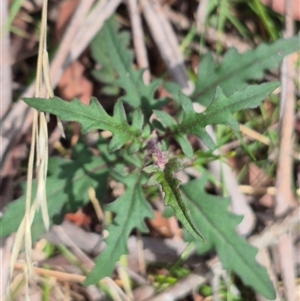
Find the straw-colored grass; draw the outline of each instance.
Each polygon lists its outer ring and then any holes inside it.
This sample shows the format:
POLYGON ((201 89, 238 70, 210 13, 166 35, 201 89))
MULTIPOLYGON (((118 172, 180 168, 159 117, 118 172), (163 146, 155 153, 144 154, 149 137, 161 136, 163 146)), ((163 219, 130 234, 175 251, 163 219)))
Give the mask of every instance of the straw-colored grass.
MULTIPOLYGON (((33 221, 36 210, 41 209, 45 228, 48 229, 50 224, 49 219, 46 195, 46 182, 48 163, 48 142, 47 119, 45 114, 35 110, 33 114, 32 137, 28 164, 26 198, 26 206, 23 219, 16 234, 11 259, 11 265, 10 276, 12 277, 14 266, 20 252, 24 247, 25 255, 25 263, 24 274, 26 293, 26 299, 30 300, 28 292, 29 283, 30 279, 33 279, 34 273, 31 256, 32 244, 31 226, 33 221), (32 183, 35 170, 37 185, 36 195, 33 197, 32 188, 32 183)), ((47 12, 48 0, 43 1, 42 19, 39 43, 35 96, 50 98, 54 96, 50 81, 49 65, 47 49, 47 12)))

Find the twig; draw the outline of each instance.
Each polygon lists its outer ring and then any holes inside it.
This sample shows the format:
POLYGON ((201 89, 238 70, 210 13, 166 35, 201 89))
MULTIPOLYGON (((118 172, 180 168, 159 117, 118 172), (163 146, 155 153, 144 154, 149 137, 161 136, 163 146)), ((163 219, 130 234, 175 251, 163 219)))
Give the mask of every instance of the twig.
POLYGON ((13 236, 11 236, 6 239, 6 241, 2 238, 3 245, 0 248, 0 260, 1 260, 0 264, 1 268, 0 291, 0 299, 4 298, 4 297, 6 293, 9 276, 10 265, 11 249, 12 251, 13 241, 14 241, 13 236))
POLYGON ((83 263, 83 264, 88 270, 92 270, 96 264, 79 248, 67 234, 61 226, 53 226, 53 231, 56 233, 60 240, 65 242, 70 248, 71 249, 73 254, 77 257, 79 261, 83 263))
MULTIPOLYGON (((282 301, 282 296, 281 298, 279 287, 278 288, 277 276, 273 268, 271 260, 270 255, 267 249, 263 248, 261 249, 260 249, 256 257, 257 257, 257 261, 266 268, 271 281, 272 281, 273 284, 276 292, 276 299, 273 301, 282 301)), ((263 296, 259 294, 257 294, 256 298, 257 296, 258 301, 266 301, 269 299, 267 299, 263 296)))
MULTIPOLYGON (((82 229, 71 223, 67 221, 65 221, 60 225, 66 234, 74 244, 82 250, 87 253, 98 254, 103 251, 104 247, 103 241, 103 237, 97 234, 92 232, 88 233, 82 229)), ((49 232, 44 235, 45 239, 56 244, 63 244, 69 247, 68 241, 61 240, 55 233, 52 228, 49 232)))
POLYGON ((170 21, 177 26, 182 29, 188 30, 191 28, 192 24, 188 18, 183 13, 173 10, 167 5, 163 6, 164 12, 170 21))
POLYGON ((250 195, 262 195, 267 194, 274 195, 276 194, 276 190, 275 187, 254 187, 250 185, 240 185, 239 188, 242 193, 250 195))
MULTIPOLYGON (((295 94, 295 89, 294 78, 295 74, 294 59, 294 55, 284 58, 282 66, 282 89, 280 109, 280 119, 281 125, 280 132, 281 136, 277 171, 276 178, 276 185, 277 193, 275 197, 276 206, 275 211, 275 216, 281 216, 287 213, 289 209, 297 205, 295 198, 292 191, 292 170, 293 166, 292 157, 292 147, 294 124, 295 94)), ((288 301, 292 301, 296 300, 296 286, 295 279, 296 279, 294 258, 293 253, 293 241, 290 233, 286 233, 280 240, 278 245, 278 249, 280 256, 280 267, 285 290, 285 296, 288 301)), ((295 32, 293 17, 292 0, 286 0, 286 10, 285 19, 286 23, 284 35, 285 38, 292 37, 295 32)))
POLYGON ((150 76, 148 57, 147 59, 147 51, 145 46, 145 42, 143 29, 140 12, 138 8, 137 1, 138 0, 127 0, 127 4, 130 17, 131 21, 131 25, 135 52, 139 68, 143 68, 146 69, 143 75, 144 83, 149 85, 150 81, 151 75, 150 76))
POLYGON ((82 52, 86 49, 90 42, 97 33, 102 27, 104 23, 115 11, 118 6, 123 0, 111 0, 109 1, 102 1, 95 6, 93 10, 88 16, 85 21, 80 28, 79 32, 76 35, 71 45, 71 49, 68 58, 63 64, 68 64, 73 61, 77 59, 82 52))
MULTIPOLYGON (((44 276, 53 277, 60 281, 68 281, 78 283, 82 283, 84 282, 86 277, 85 276, 68 273, 57 271, 46 269, 35 267, 33 269, 34 273, 40 275, 44 276)), ((20 270, 24 270, 25 266, 24 263, 15 262, 14 268, 20 270)))
POLYGON ((0 94, 1 98, 0 111, 0 118, 2 119, 7 112, 11 104, 12 96, 12 78, 10 60, 10 45, 9 30, 6 26, 8 19, 8 6, 9 8, 8 0, 4 0, 1 4, 0 15, 0 71, 1 69, 0 76, 0 94))
POLYGON ((207 0, 203 0, 201 1, 200 1, 197 9, 196 18, 196 24, 198 33, 200 34, 204 33, 204 27, 206 19, 207 10, 209 1, 207 0))
MULTIPOLYGON (((248 185, 240 185, 239 188, 244 194, 256 195, 260 195, 269 194, 275 196, 276 194, 276 188, 274 187, 255 187, 248 185)), ((299 197, 300 195, 300 188, 299 188, 296 191, 296 193, 299 197)))
POLYGON ((280 255, 280 266, 281 274, 284 286, 284 292, 286 300, 291 301, 296 301, 296 274, 295 267, 294 252, 293 239, 291 234, 292 233, 288 232, 282 236, 278 245, 278 251, 280 255))
POLYGON ((213 293, 213 297, 212 295, 214 301, 221 301, 219 294, 220 290, 220 283, 222 275, 223 272, 224 274, 224 270, 222 269, 222 265, 218 258, 216 257, 214 258, 208 262, 208 265, 212 271, 212 278, 210 281, 213 293))
POLYGON ((163 60, 165 63, 171 75, 174 79, 180 86, 185 94, 190 94, 194 91, 194 86, 192 82, 189 78, 187 73, 182 54, 180 52, 179 47, 176 36, 173 30, 169 21, 166 17, 163 9, 160 4, 158 0, 143 0, 142 5, 143 14, 151 31, 153 37, 159 50, 163 60))
POLYGON ((72 49, 72 43, 79 30, 81 27, 88 12, 95 0, 85 0, 87 1, 82 0, 79 4, 66 30, 60 43, 59 48, 56 55, 51 63, 51 81, 53 86, 57 85, 66 67, 65 62, 69 54, 72 49))
POLYGON ((141 275, 145 276, 146 274, 146 264, 143 249, 144 251, 144 245, 142 240, 142 236, 140 232, 141 231, 137 231, 137 256, 139 267, 139 268, 141 275))
POLYGON ((299 208, 296 208, 286 217, 282 220, 282 219, 277 220, 277 221, 264 229, 260 234, 253 236, 249 239, 249 243, 251 243, 251 244, 259 249, 267 248, 267 247, 276 245, 282 236, 296 226, 300 224, 299 215, 299 208))
MULTIPOLYGON (((295 93, 295 87, 294 80, 295 74, 294 55, 291 55, 283 59, 281 74, 282 88, 280 110, 280 135, 281 135, 276 181, 277 195, 275 200, 276 204, 275 214, 278 216, 285 214, 288 210, 297 204, 293 195, 292 188, 292 152, 293 148, 292 146, 294 126, 295 93)), ((291 15, 286 15, 286 23, 285 38, 292 37, 294 33, 294 27, 291 15)), ((287 5, 288 11, 290 7, 287 5)))

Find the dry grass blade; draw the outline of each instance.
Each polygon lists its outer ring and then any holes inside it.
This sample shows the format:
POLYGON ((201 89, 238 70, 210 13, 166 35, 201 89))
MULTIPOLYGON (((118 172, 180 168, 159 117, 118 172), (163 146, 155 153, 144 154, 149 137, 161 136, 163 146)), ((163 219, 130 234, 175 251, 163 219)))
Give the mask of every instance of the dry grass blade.
POLYGON ((47 121, 44 113, 39 113, 39 128, 38 143, 37 148, 39 149, 40 159, 38 166, 37 164, 38 169, 37 174, 37 185, 38 183, 36 199, 37 203, 41 208, 44 224, 46 229, 49 229, 50 223, 49 219, 47 203, 46 194, 46 183, 48 164, 48 136, 47 121))
POLYGON ((104 214, 102 209, 100 205, 100 203, 96 196, 96 192, 94 188, 92 187, 90 187, 88 192, 89 194, 90 199, 93 206, 99 222, 103 222, 104 220, 104 214))
POLYGON ((10 294, 4 296, 3 301, 8 301, 15 300, 20 293, 25 284, 25 278, 24 273, 21 273, 16 276, 11 283, 9 288, 10 294))
POLYGON ((142 276, 145 276, 146 274, 146 264, 143 249, 144 251, 144 246, 143 242, 141 238, 142 236, 140 232, 138 230, 137 233, 137 250, 139 269, 142 276))
MULTIPOLYGON (((26 231, 30 233, 30 220, 31 198, 31 189, 33 173, 34 155, 34 151, 36 135, 35 135, 37 123, 33 123, 32 132, 32 144, 31 144, 29 160, 28 165, 27 179, 26 202, 26 210, 25 215, 20 225, 16 234, 14 245, 12 250, 11 265, 11 271, 10 275, 12 276, 14 263, 16 262, 19 253, 24 244, 27 251, 26 255, 30 257, 31 249, 31 242, 27 240, 30 245, 30 249, 28 246, 26 248, 26 242, 24 242, 24 239, 26 231)), ((37 115, 37 111, 34 111, 34 114, 37 115)), ((31 265, 29 260, 29 265, 31 265)))
POLYGON ((134 298, 132 291, 131 286, 130 276, 124 268, 121 262, 124 258, 126 256, 123 256, 123 257, 117 266, 117 271, 120 279, 122 283, 122 285, 127 296, 130 300, 133 300, 134 298))
POLYGON ((256 140, 266 145, 271 145, 271 142, 269 138, 265 136, 250 128, 243 125, 240 125, 240 131, 244 134, 251 138, 251 139, 256 140))
POLYGON ((189 276, 181 280, 173 286, 167 289, 161 293, 156 296, 146 300, 147 301, 157 301, 174 300, 178 300, 188 295, 191 291, 197 287, 206 283, 207 279, 206 275, 202 276, 203 275, 191 274, 189 276))
MULTIPOLYGON (((12 253, 11 264, 11 275, 12 277, 13 268, 23 244, 24 243, 26 268, 24 269, 26 295, 29 300, 28 289, 29 282, 33 276, 33 269, 31 255, 32 246, 31 227, 35 213, 38 208, 41 208, 45 227, 48 229, 50 224, 49 220, 46 195, 46 182, 48 163, 48 142, 47 121, 44 113, 39 113, 34 109, 33 117, 32 138, 29 158, 27 178, 26 203, 24 218, 20 226, 16 235, 15 242, 12 253), (36 163, 37 191, 33 203, 32 202, 32 185, 35 151, 36 153, 36 163)), ((50 85, 48 63, 44 63, 48 59, 46 47, 47 21, 47 9, 48 1, 44 0, 43 4, 41 29, 39 51, 37 69, 37 74, 35 90, 35 96, 40 98, 43 94, 43 72, 47 82, 47 96, 53 96, 53 92, 50 85)))
MULTIPOLYGON (((48 163, 48 138, 47 123, 46 118, 44 113, 39 113, 38 118, 34 119, 34 122, 39 123, 35 134, 37 135, 36 148, 37 156, 36 161, 37 191, 35 200, 37 203, 37 209, 41 207, 45 227, 48 229, 50 224, 49 219, 47 206, 46 191, 46 183, 48 163)), ((43 75, 49 85, 46 85, 47 97, 52 96, 53 98, 53 93, 52 89, 50 85, 49 75, 49 68, 47 50, 47 44, 46 40, 47 32, 47 11, 48 1, 44 0, 43 4, 42 17, 42 26, 41 30, 38 60, 35 97, 43 97, 43 90, 44 86, 43 75)))
POLYGON ((128 298, 125 294, 114 281, 110 278, 107 277, 103 279, 102 280, 101 282, 105 284, 109 290, 112 298, 115 301, 128 301, 132 300, 128 298))

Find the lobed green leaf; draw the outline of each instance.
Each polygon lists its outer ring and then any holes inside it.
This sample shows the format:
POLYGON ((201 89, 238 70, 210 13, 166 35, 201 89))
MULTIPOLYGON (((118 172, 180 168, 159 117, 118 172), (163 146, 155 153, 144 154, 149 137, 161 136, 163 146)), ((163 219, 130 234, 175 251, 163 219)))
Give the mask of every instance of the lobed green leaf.
MULTIPOLYGON (((73 161, 54 157, 49 159, 49 175, 47 178, 46 186, 48 209, 51 224, 61 222, 65 214, 71 212, 75 212, 84 204, 89 200, 88 191, 89 187, 94 187, 99 198, 102 198, 106 191, 108 178, 108 168, 106 163, 98 157, 93 156, 80 142, 73 150, 73 161)), ((25 210, 25 194, 7 206, 5 214, 0 219, 0 236, 5 237, 14 232, 16 232, 23 218, 25 210)), ((31 228, 33 240, 38 239, 46 230, 44 227, 41 211, 37 211, 31 228)), ((35 195, 36 185, 35 180, 33 183, 33 195, 35 195)))
POLYGON ((166 102, 158 101, 154 98, 154 94, 161 82, 160 80, 153 81, 150 85, 145 85, 143 81, 143 76, 144 70, 133 70, 133 55, 132 51, 128 49, 129 40, 130 40, 128 32, 118 32, 118 24, 113 16, 108 20, 92 42, 91 47, 94 59, 100 63, 103 62, 103 58, 102 51, 98 51, 100 47, 108 58, 112 68, 118 75, 113 82, 115 86, 120 87, 125 90, 125 95, 120 98, 123 101, 135 108, 141 108, 146 118, 150 117, 153 108, 159 108, 166 102))
MULTIPOLYGON (((258 250, 252 246, 243 238, 238 235, 235 230, 242 218, 229 213, 227 209, 230 203, 230 200, 207 194, 204 189, 206 179, 202 178, 181 186, 183 194, 183 198, 189 209, 196 226, 201 229, 202 233, 206 238, 209 246, 214 246, 222 262, 224 269, 230 269, 240 276, 244 283, 251 286, 259 293, 272 300, 276 297, 275 291, 272 283, 269 278, 265 268, 258 264, 255 259, 258 250)), ((203 251, 203 245, 196 240, 195 243, 197 248, 203 251)))
POLYGON ((198 68, 199 72, 195 85, 195 89, 194 93, 191 97, 193 101, 198 102, 205 106, 208 106, 214 98, 218 86, 222 88, 223 93, 228 96, 234 93, 237 89, 242 90, 252 81, 262 80, 266 71, 278 68, 279 64, 285 56, 294 52, 300 49, 299 38, 298 36, 288 39, 281 39, 270 45, 262 44, 253 50, 250 50, 242 54, 238 53, 235 48, 231 48, 225 55, 221 64, 216 65, 211 54, 208 54, 203 57, 198 68))
POLYGON ((101 279, 107 276, 111 276, 113 270, 116 262, 120 259, 121 255, 128 254, 127 241, 129 236, 133 229, 138 229, 143 232, 149 232, 144 222, 144 218, 153 218, 154 216, 152 208, 145 198, 142 187, 146 179, 142 179, 140 174, 135 174, 128 175, 125 177, 122 176, 118 179, 126 185, 126 189, 125 193, 112 203, 105 207, 105 209, 116 214, 116 215, 112 223, 108 226, 107 230, 109 234, 105 240, 106 246, 103 252, 96 258, 96 266, 88 276, 85 283, 87 285, 98 283, 101 279))
POLYGON ((147 183, 148 186, 161 185, 162 188, 165 194, 164 198, 165 202, 165 205, 170 206, 174 209, 175 214, 180 221, 184 226, 191 234, 194 238, 204 240, 204 237, 195 225, 188 209, 182 199, 181 194, 179 188, 180 181, 174 177, 174 173, 180 171, 183 167, 180 161, 175 158, 171 158, 167 163, 164 170, 159 169, 156 165, 151 165, 144 168, 144 171, 148 173, 154 173, 150 178, 147 183))
POLYGON ((210 124, 222 124, 230 126, 236 131, 240 131, 237 123, 233 115, 234 113, 244 109, 257 107, 269 94, 279 86, 279 82, 272 82, 259 85, 250 85, 241 91, 237 91, 230 96, 226 96, 220 87, 217 88, 216 94, 214 99, 203 113, 195 113, 191 100, 186 96, 181 93, 179 97, 184 113, 183 118, 179 124, 170 116, 166 112, 155 110, 155 114, 159 118, 161 122, 170 132, 180 145, 186 156, 190 157, 193 155, 193 151, 186 137, 186 134, 191 134, 200 138, 207 146, 212 151, 215 147, 214 142, 208 133, 206 132, 205 127, 210 124))
POLYGON ((62 121, 76 121, 81 124, 83 133, 97 129, 106 130, 112 132, 113 136, 108 147, 111 152, 112 152, 120 148, 130 140, 134 145, 131 149, 131 151, 137 151, 141 146, 143 141, 140 136, 143 136, 143 116, 141 111, 139 110, 134 113, 134 122, 132 126, 128 124, 125 111, 122 103, 120 100, 115 104, 113 116, 108 115, 97 99, 93 97, 91 100, 90 105, 84 105, 80 100, 76 98, 69 102, 63 100, 58 97, 51 98, 53 99, 29 98, 22 99, 29 105, 41 111, 51 113, 57 115, 62 121))

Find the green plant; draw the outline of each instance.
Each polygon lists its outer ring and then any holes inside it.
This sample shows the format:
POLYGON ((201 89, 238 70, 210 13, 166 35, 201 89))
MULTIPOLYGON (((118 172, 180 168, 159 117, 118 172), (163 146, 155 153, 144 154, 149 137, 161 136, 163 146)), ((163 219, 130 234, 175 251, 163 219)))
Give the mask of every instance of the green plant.
MULTIPOLYGON (((275 292, 266 272, 255 260, 257 250, 235 232, 235 228, 242 219, 228 212, 229 200, 221 197, 210 195, 205 192, 206 177, 188 182, 181 186, 174 174, 185 167, 178 155, 166 152, 170 138, 174 138, 178 142, 183 154, 193 162, 198 161, 198 153, 195 153, 187 136, 189 134, 199 137, 212 151, 215 147, 214 142, 204 128, 210 124, 221 124, 230 126, 238 134, 238 125, 233 114, 244 109, 257 107, 280 84, 276 82, 257 84, 248 84, 262 79, 265 70, 277 67, 284 56, 298 49, 298 38, 287 40, 280 40, 271 45, 263 45, 242 55, 232 49, 226 54, 223 63, 216 67, 210 54, 203 58, 199 67, 200 72, 195 85, 195 93, 189 98, 178 92, 179 88, 172 83, 164 83, 181 109, 175 119, 162 109, 167 101, 155 99, 154 94, 160 82, 156 81, 148 86, 144 85, 142 78, 143 71, 135 71, 132 67, 133 54, 127 48, 128 36, 126 32, 119 33, 115 21, 110 19, 91 44, 94 59, 100 63, 105 57, 109 58, 110 64, 101 74, 109 86, 107 90, 115 92, 122 87, 124 94, 115 104, 112 117, 107 113, 96 98, 92 98, 89 106, 85 106, 77 98, 68 103, 57 97, 50 100, 31 98, 23 99, 27 104, 39 110, 55 114, 65 121, 76 121, 81 124, 83 133, 93 130, 109 130, 113 136, 110 141, 103 138, 99 139, 97 146, 100 151, 100 156, 93 155, 82 141, 74 148, 72 161, 54 157, 49 160, 49 173, 47 181, 47 193, 49 216, 52 223, 60 223, 65 213, 75 211, 88 201, 88 188, 94 187, 100 201, 106 193, 108 179, 112 178, 124 184, 125 192, 112 203, 104 205, 105 210, 115 213, 113 221, 107 228, 106 247, 96 260, 96 268, 87 276, 86 285, 96 283, 105 276, 110 276, 116 263, 122 255, 127 253, 127 240, 133 229, 148 232, 144 219, 153 217, 153 211, 150 203, 147 199, 147 185, 161 186, 164 193, 165 203, 173 208, 175 214, 191 235, 186 234, 186 240, 195 241, 199 250, 215 248, 224 266, 238 274, 245 284, 252 286, 255 290, 270 299, 275 298, 275 292), (206 106, 206 110, 200 114, 194 111, 191 99, 206 106), (97 53, 99 47, 103 47, 104 56, 97 53), (124 102, 130 107, 125 111, 124 102), (157 117, 149 119, 153 112, 157 117)), ((2 236, 8 235, 17 229, 22 219, 25 205, 24 196, 15 202, 10 204, 0 222, 2 236)), ((33 238, 37 239, 44 231, 41 213, 37 212, 32 227, 33 238)))

